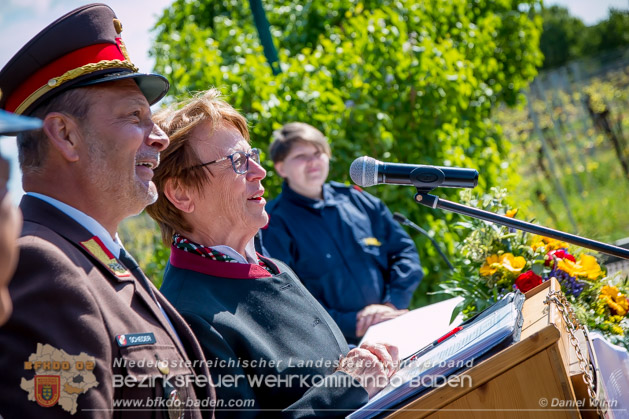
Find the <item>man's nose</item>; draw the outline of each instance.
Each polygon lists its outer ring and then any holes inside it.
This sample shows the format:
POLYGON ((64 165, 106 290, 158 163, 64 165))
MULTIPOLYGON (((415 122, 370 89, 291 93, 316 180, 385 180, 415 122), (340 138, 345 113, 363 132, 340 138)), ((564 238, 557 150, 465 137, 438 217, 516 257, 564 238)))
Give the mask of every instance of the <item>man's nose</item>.
POLYGON ((157 124, 153 124, 152 129, 147 139, 147 143, 148 145, 157 149, 160 151, 162 151, 169 146, 170 141, 167 135, 157 124))

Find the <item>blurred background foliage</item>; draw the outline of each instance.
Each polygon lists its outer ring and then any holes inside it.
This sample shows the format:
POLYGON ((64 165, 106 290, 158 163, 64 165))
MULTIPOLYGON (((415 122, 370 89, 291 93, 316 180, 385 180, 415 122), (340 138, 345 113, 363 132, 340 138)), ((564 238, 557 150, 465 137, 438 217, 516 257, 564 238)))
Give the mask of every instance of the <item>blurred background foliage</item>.
POLYGON ((543 9, 542 15, 543 21, 543 30, 540 41, 541 50, 545 57, 542 68, 546 69, 557 68, 575 59, 597 56, 602 53, 629 47, 629 11, 610 9, 608 18, 592 26, 586 26, 579 18, 571 16, 568 10, 561 6, 554 5, 543 9))
MULTIPOLYGON (((273 130, 290 121, 304 121, 321 129, 329 137, 333 152, 330 179, 349 182, 349 166, 354 159, 365 154, 386 161, 476 168, 481 173, 477 193, 481 194, 494 185, 508 188, 512 205, 552 227, 579 234, 595 231, 595 239, 608 240, 623 236, 613 213, 599 229, 601 209, 622 208, 623 201, 611 205, 623 174, 613 150, 587 116, 585 85, 602 95, 597 106, 607 108, 623 101, 609 102, 609 97, 618 97, 618 84, 600 77, 566 78, 571 87, 535 95, 528 87, 540 67, 560 67, 572 59, 585 56, 595 39, 591 34, 587 45, 585 26, 555 6, 544 9, 540 0, 420 0, 390 1, 315 0, 308 2, 281 0, 263 2, 282 72, 275 76, 265 58, 249 5, 243 1, 175 0, 155 25, 156 39, 152 50, 157 70, 171 80, 171 100, 179 100, 216 85, 248 120, 253 144, 266 151, 273 130), (595 206, 596 193, 586 197, 576 183, 580 175, 586 187, 606 193, 605 207, 595 206), (541 160, 537 158, 543 134, 552 132, 559 140, 541 160), (548 168, 560 167, 557 183, 547 177, 548 168), (567 46, 551 50, 561 36, 567 46), (610 91, 596 86, 596 82, 613 84, 610 91), (566 199, 562 201, 556 185, 561 186, 566 199), (552 35, 553 27, 564 30, 552 35)), ((413 202, 414 190, 408 187, 377 186, 367 190, 386 202, 392 211, 399 211, 429 231, 455 263, 455 245, 462 240, 454 226, 460 216, 419 206, 413 202)), ((160 244, 156 226, 146 216, 127 219, 121 233, 150 277, 159 285, 169 251, 160 244)), ((415 236, 426 275, 411 304, 415 308, 436 299, 430 294, 450 273, 426 237, 415 236)), ((267 201, 279 194, 281 182, 265 153, 267 201)), ((599 23, 600 40, 619 27, 627 29, 626 12, 612 12, 609 17, 620 24, 599 23)), ((441 197, 457 201, 457 190, 440 189, 434 192, 441 197)), ((540 89, 553 85, 548 80, 540 89)))

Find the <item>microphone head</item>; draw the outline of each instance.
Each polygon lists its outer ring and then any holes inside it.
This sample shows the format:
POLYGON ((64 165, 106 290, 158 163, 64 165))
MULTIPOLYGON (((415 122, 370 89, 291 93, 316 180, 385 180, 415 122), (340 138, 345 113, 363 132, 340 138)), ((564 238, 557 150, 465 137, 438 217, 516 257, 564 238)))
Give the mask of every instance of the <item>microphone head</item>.
POLYGON ((354 183, 362 187, 369 187, 377 184, 378 165, 380 162, 372 157, 364 156, 354 160, 350 167, 350 177, 354 183))

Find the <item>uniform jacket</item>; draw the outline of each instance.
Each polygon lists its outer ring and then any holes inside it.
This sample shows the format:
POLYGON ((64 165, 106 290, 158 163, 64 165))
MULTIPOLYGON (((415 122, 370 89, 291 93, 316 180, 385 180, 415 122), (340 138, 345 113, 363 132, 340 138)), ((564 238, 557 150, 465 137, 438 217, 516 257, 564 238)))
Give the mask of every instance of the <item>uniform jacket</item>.
MULTIPOLYGON (((167 417, 165 401, 177 398, 184 402, 214 404, 215 395, 212 385, 188 385, 181 377, 200 377, 198 383, 210 375, 206 363, 185 362, 191 360, 204 360, 201 349, 190 328, 163 296, 151 285, 155 296, 172 322, 179 338, 175 334, 146 287, 121 265, 106 266, 98 249, 86 250, 81 243, 94 245, 91 233, 61 211, 37 198, 25 196, 20 206, 24 216, 24 227, 19 241, 20 255, 18 266, 9 288, 15 309, 7 324, 0 328, 0 413, 5 419, 46 417, 125 417, 142 418, 167 417), (113 404, 136 401, 150 404, 135 406, 146 410, 130 411, 133 405, 113 404), (33 376, 38 365, 37 376, 52 376, 52 383, 33 376)), ((212 417, 212 408, 202 412, 198 409, 186 409, 185 417, 212 417)))
POLYGON ((348 340, 355 341, 356 313, 369 304, 391 303, 398 308, 406 308, 423 275, 416 248, 411 238, 393 218, 387 207, 378 199, 359 189, 335 182, 323 184, 323 200, 314 200, 297 194, 285 182, 281 194, 266 206, 270 219, 267 227, 261 231, 261 242, 270 256, 286 263, 293 269, 308 289, 328 311, 339 326, 348 340))
POLYGON ((216 411, 216 417, 342 417, 366 403, 368 399, 367 393, 359 383, 344 372, 334 372, 340 357, 348 353, 348 346, 339 329, 323 308, 309 293, 288 267, 278 268, 272 260, 264 259, 276 274, 270 273, 258 265, 214 261, 173 247, 161 290, 190 324, 198 337, 209 363, 218 398, 222 404, 216 411))

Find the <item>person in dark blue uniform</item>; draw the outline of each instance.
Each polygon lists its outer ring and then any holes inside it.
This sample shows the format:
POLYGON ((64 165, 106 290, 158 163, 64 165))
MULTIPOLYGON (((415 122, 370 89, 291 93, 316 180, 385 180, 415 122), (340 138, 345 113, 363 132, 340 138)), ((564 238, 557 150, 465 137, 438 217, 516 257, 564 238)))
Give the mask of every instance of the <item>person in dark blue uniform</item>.
POLYGON ((370 326, 405 313, 414 291, 422 279, 423 274, 416 248, 411 238, 393 218, 391 213, 381 201, 357 187, 326 181, 329 169, 330 147, 325 136, 317 129, 305 123, 296 122, 288 124, 274 132, 274 140, 270 147, 270 154, 278 174, 285 179, 281 194, 267 205, 267 211, 270 216, 269 224, 261 231, 261 243, 270 256, 284 261, 295 271, 307 288, 327 310, 350 342, 356 342, 370 326))

